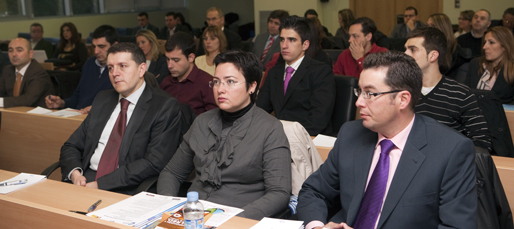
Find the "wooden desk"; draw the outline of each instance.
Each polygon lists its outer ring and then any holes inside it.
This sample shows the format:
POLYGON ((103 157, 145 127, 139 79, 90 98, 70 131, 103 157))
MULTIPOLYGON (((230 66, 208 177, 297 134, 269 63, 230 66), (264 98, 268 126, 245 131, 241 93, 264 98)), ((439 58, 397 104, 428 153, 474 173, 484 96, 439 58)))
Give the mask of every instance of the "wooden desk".
MULTIPOLYGON (((131 227, 122 225, 70 212, 68 210, 86 211, 88 207, 99 199, 103 202, 98 206, 98 210, 130 197, 126 195, 100 190, 87 188, 52 180, 46 180, 23 189, 4 195, 0 195, 0 228, 34 228, 35 225, 39 228, 133 228, 131 227)), ((217 228, 224 229, 230 229, 249 228, 256 224, 256 220, 247 219, 239 217, 235 217, 217 228)), ((16 176, 18 173, 0 170, 0 180, 5 180, 16 176)))
MULTIPOLYGON (((0 169, 17 172, 24 172, 38 174, 42 172, 48 166, 59 160, 60 149, 63 144, 82 122, 87 115, 82 115, 66 118, 51 116, 25 113, 34 108, 26 107, 0 108, 1 115, 0 138, 0 169)), ((60 180, 60 171, 57 171, 52 174, 51 179, 60 180)))
POLYGON ((509 127, 512 139, 513 139, 513 143, 514 141, 514 111, 509 110, 505 110, 505 112, 509 127))

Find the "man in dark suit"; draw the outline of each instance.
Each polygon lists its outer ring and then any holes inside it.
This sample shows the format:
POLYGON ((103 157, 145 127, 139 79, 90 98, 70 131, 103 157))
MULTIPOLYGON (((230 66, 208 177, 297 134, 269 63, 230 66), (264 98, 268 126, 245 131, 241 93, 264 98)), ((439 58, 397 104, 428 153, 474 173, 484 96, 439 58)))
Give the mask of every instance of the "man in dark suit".
POLYGON ((418 14, 417 9, 411 6, 410 6, 405 9, 405 10, 403 19, 405 23, 397 24, 395 25, 389 37, 392 38, 406 38, 407 34, 411 31, 417 28, 424 26, 424 24, 418 20, 418 14))
POLYGON ((38 62, 32 59, 33 53, 30 43, 26 38, 14 38, 9 44, 8 49, 8 53, 11 64, 3 68, 2 75, 0 79, 0 107, 30 106, 34 107, 39 106, 45 106, 45 97, 54 92, 54 89, 50 77, 38 62))
POLYGON ((256 105, 270 113, 274 111, 277 118, 281 120, 293 121, 297 121, 308 131, 311 136, 315 136, 321 133, 328 134, 332 132, 330 122, 335 99, 335 87, 334 76, 329 66, 321 62, 312 59, 304 54, 310 44, 310 28, 305 18, 301 18, 297 16, 291 16, 283 19, 280 29, 280 39, 281 53, 285 62, 279 62, 270 70, 262 88, 259 92, 256 105))
POLYGON ((157 37, 159 37, 159 29, 155 26, 149 23, 149 18, 147 13, 146 12, 142 12, 138 14, 138 22, 139 26, 136 26, 133 30, 133 35, 137 35, 135 34, 140 30, 149 30, 153 32, 156 36, 157 37))
POLYGON ((472 141, 464 136, 428 117, 414 113, 414 106, 421 95, 422 79, 423 74, 413 58, 396 51, 371 54, 365 59, 364 68, 359 80, 359 87, 354 91, 359 97, 356 104, 360 109, 361 120, 349 122, 343 125, 333 148, 324 164, 305 181, 299 194, 297 210, 299 219, 306 223, 306 229, 319 228, 379 228, 383 229, 400 228, 476 228, 477 199, 474 155, 475 151, 472 141))
POLYGON ((44 39, 43 40, 43 35, 44 31, 43 30, 43 26, 39 23, 33 23, 30 27, 30 31, 31 41, 30 39, 32 49, 35 50, 44 50, 47 56, 47 58, 51 58, 53 55, 54 48, 52 44, 44 39))
POLYGON ((69 181, 76 185, 131 194, 140 183, 149 177, 157 176, 173 155, 181 140, 182 133, 189 127, 184 126, 182 120, 184 116, 180 110, 178 101, 160 89, 154 88, 145 83, 143 76, 146 70, 146 62, 144 54, 134 43, 120 43, 114 45, 108 50, 107 65, 110 79, 114 89, 100 92, 95 99, 88 116, 81 125, 64 144, 61 150, 60 161, 63 181, 69 181))
POLYGON ((256 38, 253 47, 252 51, 261 61, 263 67, 271 60, 274 54, 280 52, 279 30, 281 20, 289 16, 289 12, 282 10, 276 10, 271 12, 268 18, 268 31, 260 34, 256 38))
POLYGON ((191 31, 184 25, 178 24, 179 19, 178 18, 175 12, 168 12, 165 17, 165 22, 166 26, 162 27, 159 33, 158 39, 166 40, 175 33, 178 32, 184 32, 190 34, 188 35, 192 35, 192 31, 191 31))
MULTIPOLYGON (((238 34, 230 30, 224 26, 225 20, 225 16, 223 12, 220 8, 216 7, 212 7, 207 10, 207 19, 206 19, 208 26, 218 26, 223 32, 227 40, 227 50, 239 50, 243 47, 242 43, 241 38, 238 34)), ((203 39, 201 38, 199 43, 199 47, 196 53, 196 56, 200 56, 205 54, 205 51, 203 47, 203 39)))

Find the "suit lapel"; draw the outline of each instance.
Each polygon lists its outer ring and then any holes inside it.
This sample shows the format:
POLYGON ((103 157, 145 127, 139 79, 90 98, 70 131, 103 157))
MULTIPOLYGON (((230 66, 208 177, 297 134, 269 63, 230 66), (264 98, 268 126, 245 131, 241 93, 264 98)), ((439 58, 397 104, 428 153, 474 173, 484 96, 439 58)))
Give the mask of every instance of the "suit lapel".
POLYGON ((310 61, 309 57, 305 56, 302 62, 298 68, 294 73, 288 85, 288 86, 282 105, 283 106, 291 96, 296 87, 299 83, 306 75, 311 62, 310 61))
POLYGON ((270 88, 270 99, 273 100, 278 100, 279 107, 274 107, 275 111, 276 114, 280 112, 283 108, 284 104, 284 92, 283 85, 284 81, 283 79, 284 75, 285 63, 283 62, 278 64, 274 67, 270 71, 268 78, 271 77, 270 88), (271 72, 272 70, 273 72, 272 74, 271 72))
POLYGON ((122 165, 128 153, 130 146, 130 142, 133 138, 135 133, 139 128, 150 106, 148 103, 152 98, 151 86, 147 84, 145 88, 135 107, 131 117, 126 128, 120 148, 119 155, 119 164, 122 165))
POLYGON ((374 132, 370 131, 366 136, 362 136, 360 146, 355 149, 354 163, 355 167, 354 166, 355 181, 353 201, 351 203, 348 210, 348 224, 353 225, 356 219, 365 191, 367 180, 373 157, 374 152, 378 139, 378 134, 374 132))
POLYGON ((420 116, 416 116, 413 127, 407 141, 401 157, 384 203, 381 215, 377 228, 381 227, 399 203, 404 193, 424 161, 426 157, 420 150, 427 144, 425 124, 420 116))

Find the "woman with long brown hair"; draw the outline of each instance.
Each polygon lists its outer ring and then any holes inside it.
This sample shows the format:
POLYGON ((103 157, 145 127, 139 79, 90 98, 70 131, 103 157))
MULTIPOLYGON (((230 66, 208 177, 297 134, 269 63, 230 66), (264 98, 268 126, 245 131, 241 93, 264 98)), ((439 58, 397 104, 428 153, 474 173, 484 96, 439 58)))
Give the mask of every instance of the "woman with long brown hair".
MULTIPOLYGON (((88 54, 87 49, 85 45, 81 40, 76 27, 73 23, 69 22, 65 22, 60 28, 60 42, 57 47, 54 53, 53 58, 65 61, 69 61, 65 67, 68 70, 81 70, 88 58, 88 54)), ((58 62, 54 62, 54 64, 58 65, 58 62)))
POLYGON ((195 62, 196 66, 200 69, 212 75, 214 75, 215 70, 216 66, 214 64, 214 58, 220 53, 226 51, 227 47, 227 40, 223 32, 219 27, 215 26, 208 26, 204 31, 202 37, 203 46, 206 54, 196 57, 195 62))
POLYGON ((469 69, 466 80, 466 84, 470 87, 485 90, 489 90, 493 91, 502 103, 511 103, 514 99, 514 36, 506 27, 498 26, 492 28, 485 33, 483 40, 483 55, 472 60, 469 69))

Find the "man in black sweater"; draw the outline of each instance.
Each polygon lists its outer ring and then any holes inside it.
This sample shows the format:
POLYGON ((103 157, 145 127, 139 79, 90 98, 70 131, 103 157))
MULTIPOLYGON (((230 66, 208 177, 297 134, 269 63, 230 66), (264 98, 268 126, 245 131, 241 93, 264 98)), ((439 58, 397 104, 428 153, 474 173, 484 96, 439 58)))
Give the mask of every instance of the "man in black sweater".
POLYGON ((446 47, 446 40, 445 36, 440 30, 430 27, 424 27, 413 30, 407 37, 406 48, 405 53, 414 58, 421 69, 423 73, 423 81, 422 96, 415 108, 416 113, 425 115, 435 119, 439 122, 453 128, 469 138, 472 139, 475 145, 491 151, 491 140, 490 133, 487 127, 487 123, 479 107, 475 96, 470 91, 468 87, 442 75, 439 70, 439 64, 445 55, 446 47))
POLYGON ((460 36, 457 39, 458 43, 461 47, 470 49, 472 52, 472 56, 475 57, 480 56, 482 52, 482 37, 484 36, 485 32, 491 24, 491 16, 490 12, 484 9, 476 11, 472 20, 472 29, 470 32, 460 36))

